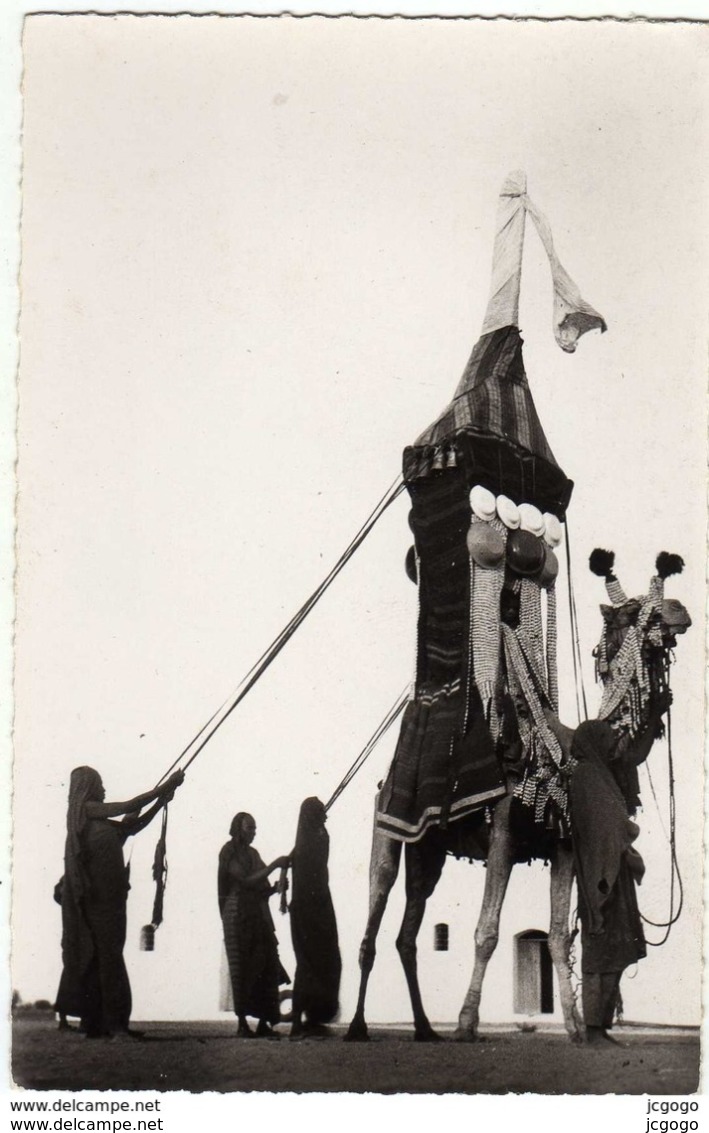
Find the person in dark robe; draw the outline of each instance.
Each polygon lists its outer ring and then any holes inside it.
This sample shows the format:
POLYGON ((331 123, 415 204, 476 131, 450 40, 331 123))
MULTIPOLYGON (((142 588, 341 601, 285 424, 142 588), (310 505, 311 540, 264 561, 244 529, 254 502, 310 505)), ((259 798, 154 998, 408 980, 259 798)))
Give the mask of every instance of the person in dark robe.
POLYGON ((326 809, 317 797, 305 799, 300 810, 295 847, 292 857, 292 897, 290 905, 291 934, 296 963, 292 1004, 293 1020, 290 1038, 324 1034, 324 1027, 336 1017, 339 1011, 339 988, 342 968, 335 912, 330 892, 328 871, 329 837, 325 827, 326 809))
MULTIPOLYGON (((64 879, 63 875, 54 887, 53 896, 54 900, 61 908, 64 879)), ((61 1010, 57 1012, 59 1017, 58 1022, 58 1030, 63 1031, 72 1030, 65 1013, 61 1010)), ((60 980, 60 984, 55 1002, 61 1002, 65 997, 62 987, 62 982, 64 979, 64 972, 60 980)))
POLYGON ((611 768, 618 737, 605 721, 592 720, 581 724, 573 734, 569 751, 576 765, 570 776, 569 793, 572 841, 577 879, 582 949, 582 1002, 588 1042, 613 1041, 607 1033, 612 1026, 623 971, 646 955, 646 947, 635 887, 642 879, 645 867, 641 857, 632 845, 640 830, 629 817, 626 802, 611 768))
POLYGON ((611 761, 611 769, 623 795, 629 815, 633 817, 640 805, 638 767, 646 760, 655 741, 664 735, 663 715, 671 708, 672 696, 670 689, 666 687, 651 687, 646 722, 634 737, 623 735, 618 739, 611 761))
MULTIPOLYGON (((67 975, 63 969, 58 992, 56 998, 55 1009, 58 1014, 58 1030, 63 1032, 76 1030, 68 1021, 67 1014, 56 1006, 67 1002, 68 997, 67 980, 67 975)), ((54 888, 53 895, 54 901, 61 907, 62 903, 64 880, 63 875, 54 888)), ((83 1024, 79 1028, 83 1031, 83 1024)))
POLYGON ((88 1038, 130 1038, 131 990, 123 956, 126 934, 126 908, 129 885, 122 851, 126 839, 142 830, 171 798, 185 776, 178 771, 160 787, 125 802, 107 803, 100 774, 91 767, 79 767, 72 771, 70 782, 64 876, 61 885, 63 968, 55 1008, 61 1017, 78 1016, 88 1038), (125 817, 121 823, 111 820, 121 815, 125 817))
POLYGON ((230 829, 230 840, 220 850, 218 873, 218 899, 232 988, 234 1011, 238 1019, 238 1036, 245 1037, 280 1038, 272 1027, 280 1021, 279 985, 291 982, 279 959, 277 939, 268 901, 279 888, 269 883, 268 878, 275 870, 288 868, 289 856, 281 856, 266 866, 252 844, 256 831, 256 822, 250 814, 241 811, 233 819, 230 829), (249 1026, 247 1017, 257 1018, 258 1022, 255 1033, 249 1026))

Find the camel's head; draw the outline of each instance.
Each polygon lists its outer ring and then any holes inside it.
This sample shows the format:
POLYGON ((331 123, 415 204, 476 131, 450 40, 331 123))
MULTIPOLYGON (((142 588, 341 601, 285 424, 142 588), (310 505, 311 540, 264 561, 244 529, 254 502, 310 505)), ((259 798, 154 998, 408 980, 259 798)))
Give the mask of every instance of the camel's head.
POLYGON ((614 573, 614 552, 597 549, 590 555, 590 569, 605 580, 608 594, 613 604, 600 606, 604 622, 604 634, 596 656, 602 651, 604 666, 611 666, 631 627, 637 627, 640 646, 647 660, 652 655, 665 654, 675 646, 677 635, 685 633, 691 624, 691 617, 683 604, 676 599, 664 599, 664 580, 674 574, 681 573, 684 565, 682 558, 678 555, 661 552, 656 559, 656 573, 651 580, 648 592, 645 596, 628 599, 614 573))
POLYGON ((663 643, 670 647, 675 645, 677 636, 685 633, 692 623, 692 619, 683 604, 678 599, 665 599, 661 602, 660 609, 661 628, 663 639, 663 643))

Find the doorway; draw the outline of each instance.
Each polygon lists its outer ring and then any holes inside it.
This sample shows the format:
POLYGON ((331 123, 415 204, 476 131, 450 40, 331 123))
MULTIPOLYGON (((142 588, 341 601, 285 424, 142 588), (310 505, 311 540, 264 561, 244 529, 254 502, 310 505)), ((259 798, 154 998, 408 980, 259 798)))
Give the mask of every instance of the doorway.
POLYGON ((532 929, 516 934, 514 945, 514 1013, 519 1014, 533 1015, 540 1014, 553 1014, 554 1004, 553 966, 548 947, 548 934, 539 930, 532 929))

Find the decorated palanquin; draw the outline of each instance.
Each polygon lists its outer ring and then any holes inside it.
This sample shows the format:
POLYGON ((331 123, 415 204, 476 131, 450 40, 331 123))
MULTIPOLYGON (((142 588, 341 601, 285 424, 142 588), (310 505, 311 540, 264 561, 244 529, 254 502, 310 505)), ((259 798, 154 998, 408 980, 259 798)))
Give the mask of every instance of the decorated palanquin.
POLYGON ((536 412, 524 367, 518 319, 520 272, 525 216, 531 214, 550 258, 554 288, 554 331, 560 347, 572 353, 579 335, 592 328, 606 329, 603 319, 584 300, 556 258, 547 223, 527 196, 524 174, 513 174, 503 186, 498 212, 491 297, 482 330, 450 404, 403 454, 403 475, 411 500, 410 524, 415 542, 407 564, 418 588, 418 628, 415 678, 392 764, 379 796, 377 825, 395 839, 417 842, 431 826, 444 827, 488 806, 511 790, 534 824, 558 827, 568 816, 564 754, 545 717, 545 710, 558 710, 556 603, 557 553, 573 486, 555 459, 536 412))

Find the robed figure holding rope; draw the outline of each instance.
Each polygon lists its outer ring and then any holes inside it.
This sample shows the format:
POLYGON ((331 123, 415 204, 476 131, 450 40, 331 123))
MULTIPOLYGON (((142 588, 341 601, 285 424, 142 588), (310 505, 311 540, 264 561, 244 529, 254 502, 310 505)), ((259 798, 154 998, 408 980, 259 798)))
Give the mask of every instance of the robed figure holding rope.
POLYGON ((102 777, 92 768, 84 766, 72 770, 70 781, 64 875, 61 888, 63 970, 55 1008, 62 1016, 78 1016, 88 1038, 130 1038, 129 1023, 132 1005, 131 989, 123 955, 126 936, 126 909, 129 884, 122 850, 126 839, 142 830, 172 797, 184 778, 184 772, 178 771, 157 788, 125 802, 106 803, 102 777), (112 820, 123 815, 121 823, 112 820))
POLYGON ((218 873, 218 900, 231 981, 234 1012, 238 1016, 238 1037, 279 1038, 272 1026, 280 1021, 279 985, 291 981, 280 963, 276 934, 268 903, 269 899, 279 888, 268 881, 270 874, 289 865, 289 856, 281 856, 266 866, 252 844, 256 831, 256 823, 252 815, 240 811, 231 822, 230 839, 220 850, 218 873), (248 1016, 258 1019, 256 1032, 250 1030, 248 1016))

